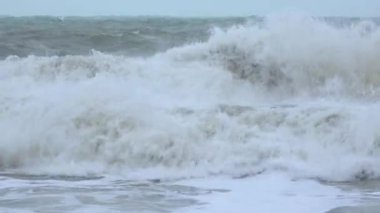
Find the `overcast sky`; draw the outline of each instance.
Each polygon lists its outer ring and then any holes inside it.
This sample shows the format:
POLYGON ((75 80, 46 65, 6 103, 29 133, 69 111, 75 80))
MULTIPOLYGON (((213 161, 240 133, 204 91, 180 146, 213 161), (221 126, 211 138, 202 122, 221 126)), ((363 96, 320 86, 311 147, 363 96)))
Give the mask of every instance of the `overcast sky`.
POLYGON ((316 16, 358 16, 367 17, 380 16, 380 0, 0 0, 0 14, 20 16, 27 15, 50 15, 59 16, 78 15, 82 16, 103 15, 128 15, 132 16, 141 15, 189 16, 233 16, 266 15, 280 12, 293 11, 304 12, 316 16))

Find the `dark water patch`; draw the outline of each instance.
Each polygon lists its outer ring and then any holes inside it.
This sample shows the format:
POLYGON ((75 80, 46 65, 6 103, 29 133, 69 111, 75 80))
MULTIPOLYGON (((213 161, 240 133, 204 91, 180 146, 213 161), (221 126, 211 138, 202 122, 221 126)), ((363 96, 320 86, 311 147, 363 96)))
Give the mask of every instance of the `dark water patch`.
POLYGON ((380 211, 380 206, 368 206, 364 207, 339 207, 331 210, 325 213, 379 213, 380 211))

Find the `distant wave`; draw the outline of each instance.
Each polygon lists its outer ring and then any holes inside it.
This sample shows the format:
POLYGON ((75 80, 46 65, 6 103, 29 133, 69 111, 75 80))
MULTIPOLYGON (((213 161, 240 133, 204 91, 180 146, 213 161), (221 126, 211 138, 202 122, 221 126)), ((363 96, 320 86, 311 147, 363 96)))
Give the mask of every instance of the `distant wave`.
POLYGON ((178 18, 152 17, 94 17, 90 18, 80 17, 37 17, 0 17, 0 59, 12 55, 16 55, 20 57, 24 57, 30 55, 47 56, 82 55, 87 55, 91 49, 114 54, 134 56, 145 56, 152 55, 157 52, 166 50, 175 46, 179 46, 188 43, 208 40, 209 28, 216 27, 226 28, 236 24, 243 23, 247 20, 245 18, 191 19, 178 18))

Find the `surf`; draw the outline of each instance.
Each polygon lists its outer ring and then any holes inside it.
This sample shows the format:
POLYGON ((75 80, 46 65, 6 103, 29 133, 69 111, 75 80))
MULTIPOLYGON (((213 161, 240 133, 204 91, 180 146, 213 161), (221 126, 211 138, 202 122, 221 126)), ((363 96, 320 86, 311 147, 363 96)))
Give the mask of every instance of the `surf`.
POLYGON ((367 21, 338 26, 317 18, 295 16, 281 17, 266 17, 262 22, 241 24, 225 29, 214 28, 208 40, 190 43, 158 52, 151 56, 132 56, 104 53, 96 50, 83 55, 45 56, 30 55, 26 57, 10 56, 0 62, 0 124, 1 132, 0 149, 4 151, 0 158, 1 171, 38 175, 69 176, 86 176, 123 175, 132 179, 164 178, 169 179, 216 176, 243 177, 270 172, 286 173, 295 178, 311 178, 332 181, 375 179, 379 177, 378 160, 380 137, 376 130, 380 128, 379 102, 380 32, 375 22, 367 21))

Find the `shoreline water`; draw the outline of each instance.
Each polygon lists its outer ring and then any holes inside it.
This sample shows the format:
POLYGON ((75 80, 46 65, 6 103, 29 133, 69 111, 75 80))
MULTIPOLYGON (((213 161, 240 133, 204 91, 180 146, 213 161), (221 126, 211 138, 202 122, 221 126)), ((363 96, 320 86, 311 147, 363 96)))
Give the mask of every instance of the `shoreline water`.
POLYGON ((380 192, 380 181, 360 182, 359 187, 357 183, 347 183, 325 184, 312 180, 293 180, 285 174, 264 174, 252 177, 240 179, 231 179, 227 177, 204 178, 156 183, 148 181, 130 181, 119 178, 86 179, 83 177, 66 179, 48 179, 44 177, 25 178, 25 176, 1 177, 3 185, 0 189, 0 210, 10 212, 82 212, 87 211, 108 212, 201 212, 217 213, 237 211, 244 213, 255 211, 266 213, 274 212, 311 213, 371 213, 379 211, 380 192), (367 187, 377 185, 377 190, 372 187, 367 187))

